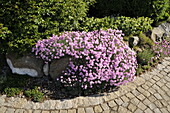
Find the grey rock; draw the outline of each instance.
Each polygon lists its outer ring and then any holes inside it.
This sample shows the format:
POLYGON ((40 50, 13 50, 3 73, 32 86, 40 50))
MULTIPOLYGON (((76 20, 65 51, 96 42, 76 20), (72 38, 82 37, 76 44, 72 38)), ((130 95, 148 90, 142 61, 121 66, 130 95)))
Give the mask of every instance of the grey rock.
POLYGON ((45 63, 47 64, 44 64, 43 69, 44 74, 47 76, 49 75, 49 63, 45 63))
POLYGON ((135 36, 131 36, 133 37, 130 37, 128 43, 129 41, 129 46, 131 47, 136 46, 139 42, 139 40, 140 42, 139 37, 135 36))
POLYGON ((64 57, 58 60, 55 60, 51 62, 50 67, 49 73, 51 77, 51 78, 55 79, 56 78, 60 75, 61 75, 64 70, 66 70, 67 67, 70 61, 70 59, 69 61, 70 57, 64 57))
POLYGON ((167 40, 170 40, 170 23, 166 22, 161 24, 157 27, 153 28, 151 36, 151 39, 155 42, 161 42, 165 37, 169 39, 167 40))
POLYGON ((35 55, 32 54, 24 55, 21 57, 17 56, 17 54, 15 53, 9 53, 11 54, 7 54, 7 62, 12 71, 12 73, 15 73, 23 75, 28 75, 34 77, 39 77, 43 76, 43 72, 42 69, 44 64, 42 59, 37 59, 35 55))

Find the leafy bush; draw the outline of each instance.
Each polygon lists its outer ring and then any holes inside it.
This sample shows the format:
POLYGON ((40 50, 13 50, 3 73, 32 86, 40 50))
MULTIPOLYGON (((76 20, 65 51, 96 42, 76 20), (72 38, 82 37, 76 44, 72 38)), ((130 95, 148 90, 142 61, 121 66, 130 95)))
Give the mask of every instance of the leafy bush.
POLYGON ((143 47, 146 45, 150 45, 149 46, 150 49, 154 44, 154 43, 149 37, 148 38, 145 34, 141 33, 140 32, 139 37, 141 41, 140 42, 140 46, 144 46, 143 47))
POLYGON ((147 17, 129 18, 131 17, 120 16, 122 17, 116 17, 115 24, 116 27, 117 25, 118 29, 124 30, 123 31, 127 36, 132 34, 135 35, 139 34, 139 33, 148 31, 148 30, 152 29, 151 25, 153 22, 154 21, 147 17))
POLYGON ((29 51, 36 42, 38 40, 52 35, 52 34, 68 30, 73 30, 77 29, 79 25, 79 21, 81 21, 86 15, 89 5, 90 5, 95 1, 93 0, 88 1, 86 0, 0 0, 0 21, 12 32, 11 36, 7 37, 6 42, 10 48, 10 50, 16 51, 16 50, 21 53, 25 51, 29 51))
POLYGON ((92 16, 101 17, 113 15, 114 16, 120 16, 137 17, 143 16, 148 17, 150 17, 156 21, 163 20, 167 19, 169 15, 169 9, 168 9, 170 6, 169 0, 96 0, 96 4, 93 5, 93 7, 91 7, 90 13, 92 16))
POLYGON ((141 32, 145 32, 151 29, 152 29, 151 24, 153 23, 153 19, 152 21, 151 19, 147 17, 143 17, 133 18, 121 16, 121 17, 112 18, 108 17, 100 18, 93 18, 95 17, 90 18, 86 18, 82 24, 81 25, 79 29, 79 30, 84 31, 91 31, 96 30, 103 29, 105 30, 110 28, 113 29, 121 29, 126 36, 127 36, 131 34, 139 34, 141 32))
POLYGON ((7 39, 8 35, 9 36, 11 32, 10 32, 6 26, 5 28, 1 22, 0 25, 0 50, 1 54, 3 52, 5 52, 5 48, 7 47, 7 42, 8 44, 7 39))
POLYGON ((112 85, 117 86, 128 82, 133 80, 136 71, 137 65, 135 54, 135 52, 130 49, 123 41, 122 32, 118 30, 113 30, 109 29, 105 31, 103 30, 98 30, 90 32, 66 32, 58 36, 54 35, 49 39, 39 40, 37 43, 35 48, 33 48, 33 52, 37 55, 44 60, 48 62, 54 59, 60 59, 60 58, 68 55, 72 57, 69 64, 67 69, 63 71, 63 75, 57 79, 64 83, 70 83, 73 87, 77 82, 83 89, 90 88, 96 85, 102 85, 102 87, 106 87, 108 85, 112 85), (67 79, 63 78, 67 77, 67 79))
POLYGON ((43 100, 44 96, 44 94, 39 91, 37 87, 33 88, 35 89, 27 90, 23 93, 28 97, 33 99, 33 101, 39 102, 43 100))
POLYGON ((14 96, 19 95, 22 91, 22 89, 18 88, 6 88, 5 87, 4 92, 7 96, 14 96))

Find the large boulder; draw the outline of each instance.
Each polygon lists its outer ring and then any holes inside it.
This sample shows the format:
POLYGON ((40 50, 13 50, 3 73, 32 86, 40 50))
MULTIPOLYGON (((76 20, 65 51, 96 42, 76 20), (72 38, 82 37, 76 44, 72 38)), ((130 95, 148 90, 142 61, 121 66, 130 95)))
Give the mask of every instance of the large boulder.
POLYGON ((161 42, 165 37, 169 39, 170 39, 170 23, 166 22, 161 24, 157 27, 153 28, 151 36, 151 39, 155 42, 161 42))
POLYGON ((50 67, 49 73, 51 77, 51 78, 55 79, 60 75, 61 75, 64 70, 66 70, 67 67, 70 61, 70 59, 69 61, 70 57, 62 57, 64 58, 60 58, 59 60, 54 60, 51 62, 50 67))
POLYGON ((11 54, 7 54, 6 57, 7 62, 9 66, 12 71, 12 73, 14 73, 24 75, 28 75, 34 77, 40 77, 44 75, 43 70, 44 63, 43 60, 39 59, 37 59, 35 55, 31 54, 27 55, 22 55, 24 56, 20 57, 15 53, 9 53, 11 54))

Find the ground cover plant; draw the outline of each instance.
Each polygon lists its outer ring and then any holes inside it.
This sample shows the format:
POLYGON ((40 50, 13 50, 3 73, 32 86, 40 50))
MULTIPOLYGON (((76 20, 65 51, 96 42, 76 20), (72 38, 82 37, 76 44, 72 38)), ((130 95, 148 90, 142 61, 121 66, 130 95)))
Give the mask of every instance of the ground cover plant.
POLYGON ((157 64, 160 63, 161 60, 165 57, 169 57, 170 51, 170 43, 169 41, 164 39, 162 42, 155 42, 155 44, 151 46, 150 50, 149 48, 148 48, 141 52, 138 52, 137 55, 137 60, 138 64, 137 75, 140 75, 141 73, 151 69, 153 67, 157 64))

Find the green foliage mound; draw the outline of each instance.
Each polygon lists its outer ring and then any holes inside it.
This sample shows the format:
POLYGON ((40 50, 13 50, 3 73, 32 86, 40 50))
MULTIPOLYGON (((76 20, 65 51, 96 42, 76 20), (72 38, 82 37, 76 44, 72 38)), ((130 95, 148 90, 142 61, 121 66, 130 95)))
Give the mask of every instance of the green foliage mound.
POLYGON ((10 96, 14 96, 19 95, 22 91, 22 89, 18 88, 5 88, 4 91, 5 94, 10 97, 10 96))
POLYGON ((146 65, 150 62, 152 58, 154 58, 155 55, 154 55, 153 51, 148 49, 147 51, 147 49, 142 52, 140 52, 137 54, 137 58, 138 64, 145 65, 146 65))
POLYGON ((110 28, 112 29, 116 29, 123 30, 123 33, 127 36, 129 36, 131 34, 139 34, 141 32, 145 32, 151 29, 152 29, 151 23, 152 25, 153 21, 153 20, 149 19, 151 18, 145 17, 132 18, 130 17, 121 16, 119 17, 114 18, 106 17, 102 18, 98 18, 90 17, 92 18, 87 18, 82 22, 80 28, 78 28, 82 31, 92 31, 96 30, 103 29, 105 30, 110 28))
POLYGON ((44 96, 44 94, 39 91, 38 88, 38 87, 33 88, 35 89, 31 89, 24 92, 24 93, 27 97, 32 98, 33 101, 35 101, 39 102, 43 100, 44 96))
POLYGON ((12 32, 11 36, 5 40, 9 42, 8 45, 12 50, 18 50, 18 52, 23 52, 31 49, 32 46, 40 39, 45 38, 52 35, 52 34, 56 34, 60 32, 68 30, 68 31, 77 29, 79 25, 79 21, 80 21, 85 17, 88 10, 89 5, 90 5, 95 1, 93 0, 41 0, 0 0, 0 21, 12 32))

